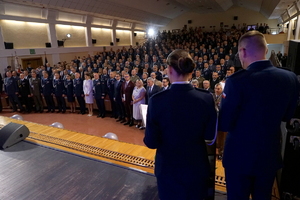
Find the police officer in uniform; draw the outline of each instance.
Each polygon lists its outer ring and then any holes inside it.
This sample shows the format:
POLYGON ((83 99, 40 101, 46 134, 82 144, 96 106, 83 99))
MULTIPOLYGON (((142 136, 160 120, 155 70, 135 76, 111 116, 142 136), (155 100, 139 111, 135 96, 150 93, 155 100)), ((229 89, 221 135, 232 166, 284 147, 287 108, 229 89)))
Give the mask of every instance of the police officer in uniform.
POLYGON ((6 77, 4 81, 4 84, 5 92, 8 96, 9 100, 12 105, 13 111, 11 112, 15 112, 17 111, 17 107, 16 105, 17 103, 20 110, 21 111, 23 111, 21 104, 18 98, 19 91, 18 86, 16 80, 12 77, 12 73, 9 71, 6 72, 6 77))
POLYGON ((108 93, 110 100, 111 104, 112 114, 111 118, 115 118, 117 119, 118 115, 117 117, 116 102, 114 101, 114 97, 115 89, 114 84, 116 80, 115 77, 116 73, 115 71, 111 71, 110 74, 110 78, 108 80, 107 85, 108 89, 108 93))
POLYGON ((41 80, 42 91, 42 95, 43 95, 47 105, 47 109, 48 109, 47 113, 52 112, 53 114, 54 110, 54 103, 52 95, 53 93, 53 87, 52 80, 48 77, 48 73, 47 71, 43 71, 43 78, 41 80))
POLYGON ((21 98, 22 105, 24 105, 26 106, 26 110, 29 114, 32 110, 32 102, 31 104, 32 99, 30 98, 31 96, 29 81, 30 80, 25 79, 25 75, 23 73, 21 74, 20 75, 20 79, 18 80, 19 94, 21 98))
POLYGON ((65 91, 64 82, 60 77, 60 76, 58 72, 57 71, 54 75, 53 84, 54 91, 54 95, 56 99, 58 108, 58 112, 56 113, 61 113, 59 112, 65 113, 66 111, 66 105, 65 98, 64 98, 66 93, 65 91))
POLYGON ((41 96, 41 81, 37 76, 37 75, 36 71, 32 70, 31 75, 32 76, 29 80, 30 88, 31 97, 33 98, 35 106, 35 112, 39 112, 42 113, 43 111, 43 102, 41 96))
POLYGON ((105 116, 105 106, 104 102, 105 94, 105 84, 100 80, 99 75, 98 73, 94 73, 93 87, 94 93, 94 98, 95 98, 99 113, 97 117, 101 117, 104 118, 105 116))
POLYGON ((80 77, 80 73, 78 72, 76 72, 75 75, 75 79, 73 80, 74 90, 74 98, 75 96, 77 100, 80 107, 80 112, 77 114, 81 114, 84 115, 86 111, 84 96, 83 87, 83 81, 80 77))
POLYGON ((295 74, 286 70, 281 69, 274 67, 270 61, 266 59, 267 45, 264 35, 257 31, 250 31, 241 36, 239 43, 239 57, 244 69, 237 72, 227 78, 220 109, 219 122, 219 126, 222 131, 228 132, 224 148, 223 165, 225 170, 227 194, 228 200, 248 200, 251 193, 253 200, 261 200, 271 199, 273 185, 277 170, 282 167, 281 150, 281 136, 280 132, 281 121, 289 123, 295 111, 299 94, 299 83, 295 74))

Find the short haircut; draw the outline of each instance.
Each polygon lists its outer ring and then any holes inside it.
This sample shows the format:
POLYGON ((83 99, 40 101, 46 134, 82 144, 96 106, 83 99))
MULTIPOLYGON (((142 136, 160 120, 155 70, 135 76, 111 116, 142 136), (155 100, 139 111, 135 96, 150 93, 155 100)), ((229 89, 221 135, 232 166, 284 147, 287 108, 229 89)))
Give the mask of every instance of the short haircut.
POLYGON ((198 80, 194 79, 190 82, 193 84, 199 84, 198 80))
POLYGON ((216 83, 214 88, 218 87, 219 85, 223 90, 221 83, 217 83, 217 85, 216 83))
POLYGON ((154 82, 154 79, 150 77, 149 78, 148 76, 147 81, 149 80, 153 82, 154 82))
POLYGON ((250 31, 241 36, 239 40, 239 46, 241 45, 245 45, 246 42, 246 46, 255 51, 260 50, 266 50, 267 48, 267 44, 264 35, 258 31, 257 31, 253 30, 255 31, 250 31))
POLYGON ((169 83, 170 81, 168 77, 164 77, 163 80, 167 80, 169 83))

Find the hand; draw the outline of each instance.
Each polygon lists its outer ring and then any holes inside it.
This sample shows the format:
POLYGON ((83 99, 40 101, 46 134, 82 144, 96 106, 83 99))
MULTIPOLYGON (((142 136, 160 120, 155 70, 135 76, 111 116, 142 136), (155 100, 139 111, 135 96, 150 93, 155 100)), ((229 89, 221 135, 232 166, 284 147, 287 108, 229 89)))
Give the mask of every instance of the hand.
POLYGON ((16 95, 18 95, 18 92, 15 92, 16 95))
POLYGON ((104 97, 101 98, 104 99, 104 97))
POLYGON ((31 97, 30 93, 28 96, 29 97, 31 97))
POLYGON ((63 97, 65 97, 64 93, 62 96, 63 97))
POLYGON ((33 93, 31 93, 31 97, 33 97, 33 93))
POLYGON ((84 94, 80 95, 83 97, 84 97, 84 94))
POLYGON ((89 96, 89 94, 85 94, 85 96, 89 96))
POLYGON ((125 102, 124 98, 122 98, 122 102, 125 102))

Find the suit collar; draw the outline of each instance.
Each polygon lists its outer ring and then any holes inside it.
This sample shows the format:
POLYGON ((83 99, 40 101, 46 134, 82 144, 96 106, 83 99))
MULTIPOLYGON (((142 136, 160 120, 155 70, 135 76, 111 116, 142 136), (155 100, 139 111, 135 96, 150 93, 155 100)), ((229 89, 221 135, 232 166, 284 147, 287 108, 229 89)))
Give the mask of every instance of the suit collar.
POLYGON ((194 89, 192 85, 188 83, 189 84, 170 84, 172 85, 168 88, 172 90, 174 89, 177 90, 189 90, 194 89))

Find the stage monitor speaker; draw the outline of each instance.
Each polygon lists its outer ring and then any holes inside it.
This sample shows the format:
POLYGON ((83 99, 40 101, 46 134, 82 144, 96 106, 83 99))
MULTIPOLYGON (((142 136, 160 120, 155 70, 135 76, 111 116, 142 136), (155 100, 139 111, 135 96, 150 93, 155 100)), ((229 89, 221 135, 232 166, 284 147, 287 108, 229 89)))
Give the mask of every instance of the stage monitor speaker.
POLYGON ((96 39, 92 39, 92 44, 96 44, 97 40, 96 42, 96 39))
POLYGON ((287 66, 282 66, 288 68, 292 71, 297 75, 300 75, 300 42, 294 41, 289 41, 289 54, 287 58, 287 66))
POLYGON ((113 46, 115 44, 112 42, 110 42, 110 46, 113 46))
POLYGON ((137 33, 134 33, 135 38, 137 35, 137 33))
POLYGON ((234 20, 238 20, 238 16, 234 16, 233 20, 234 18, 234 20))
POLYGON ((25 125, 14 123, 12 123, 12 122, 8 124, 1 129, 0 130, 0 149, 5 149, 23 140, 27 137, 29 136, 29 130, 25 125))
POLYGON ((51 43, 45 43, 46 48, 51 48, 51 43))
POLYGON ((116 42, 120 42, 120 39, 118 38, 116 38, 116 42))
POLYGON ((14 47, 13 43, 9 42, 4 42, 5 48, 6 49, 14 49, 14 47))
POLYGON ((188 20, 188 24, 192 24, 192 20, 188 20))
POLYGON ((58 46, 61 47, 59 46, 64 46, 64 41, 57 40, 58 46))

